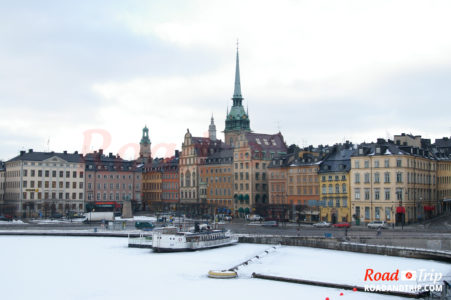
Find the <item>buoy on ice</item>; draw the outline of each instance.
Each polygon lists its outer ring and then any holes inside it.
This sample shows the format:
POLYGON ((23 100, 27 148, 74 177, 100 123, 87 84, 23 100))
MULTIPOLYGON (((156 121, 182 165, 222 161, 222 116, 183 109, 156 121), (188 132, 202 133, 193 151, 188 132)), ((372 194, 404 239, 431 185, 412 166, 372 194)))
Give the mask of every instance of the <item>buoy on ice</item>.
POLYGON ((208 273, 208 277, 212 278, 223 279, 228 279, 235 278, 238 276, 237 272, 233 271, 225 270, 217 271, 219 270, 210 270, 208 273))

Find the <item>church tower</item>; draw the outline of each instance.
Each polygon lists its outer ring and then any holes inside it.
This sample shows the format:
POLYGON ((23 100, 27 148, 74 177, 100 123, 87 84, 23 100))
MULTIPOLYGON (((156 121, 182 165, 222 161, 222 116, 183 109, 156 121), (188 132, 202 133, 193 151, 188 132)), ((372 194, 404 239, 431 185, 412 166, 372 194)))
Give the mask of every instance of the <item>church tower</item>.
POLYGON ((211 141, 216 141, 216 127, 214 123, 214 119, 212 114, 211 120, 211 124, 209 126, 209 137, 211 141))
POLYGON ((232 98, 233 104, 231 108, 230 112, 228 112, 226 117, 224 135, 225 133, 225 143, 234 146, 236 142, 237 136, 244 131, 250 132, 250 122, 248 114, 246 113, 242 104, 243 99, 241 92, 240 74, 239 65, 239 57, 238 48, 237 46, 236 61, 235 81, 234 88, 234 93, 232 98))
POLYGON ((140 143, 140 147, 139 160, 145 163, 149 162, 151 159, 151 142, 149 136, 149 129, 145 126, 142 131, 142 137, 140 143))

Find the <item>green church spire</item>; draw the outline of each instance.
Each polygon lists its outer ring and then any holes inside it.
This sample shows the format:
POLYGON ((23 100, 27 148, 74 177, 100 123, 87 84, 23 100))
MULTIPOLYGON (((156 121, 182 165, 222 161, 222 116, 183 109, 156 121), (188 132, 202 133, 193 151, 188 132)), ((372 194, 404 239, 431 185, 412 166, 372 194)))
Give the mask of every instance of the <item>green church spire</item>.
POLYGON ((227 112, 225 132, 236 131, 250 131, 250 122, 249 117, 244 108, 242 104, 243 99, 241 91, 240 72, 239 64, 239 60, 238 43, 237 44, 236 61, 235 76, 234 91, 232 99, 234 101, 229 113, 229 111, 227 112))
POLYGON ((238 105, 241 105, 241 101, 243 100, 241 92, 240 76, 239 61, 239 55, 238 48, 237 46, 236 61, 235 79, 233 99, 234 101, 234 106, 238 105))

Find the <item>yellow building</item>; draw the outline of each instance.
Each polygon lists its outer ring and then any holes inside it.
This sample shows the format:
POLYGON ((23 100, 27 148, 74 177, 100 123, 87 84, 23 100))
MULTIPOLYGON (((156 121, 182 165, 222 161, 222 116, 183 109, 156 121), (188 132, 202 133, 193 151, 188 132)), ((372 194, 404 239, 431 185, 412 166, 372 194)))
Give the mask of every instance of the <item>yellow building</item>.
POLYGON ((318 172, 320 188, 320 216, 321 220, 333 223, 342 222, 350 222, 352 219, 351 214, 350 191, 350 178, 349 174, 351 166, 351 157, 353 149, 339 146, 333 148, 331 154, 329 154, 321 164, 319 172, 318 172))

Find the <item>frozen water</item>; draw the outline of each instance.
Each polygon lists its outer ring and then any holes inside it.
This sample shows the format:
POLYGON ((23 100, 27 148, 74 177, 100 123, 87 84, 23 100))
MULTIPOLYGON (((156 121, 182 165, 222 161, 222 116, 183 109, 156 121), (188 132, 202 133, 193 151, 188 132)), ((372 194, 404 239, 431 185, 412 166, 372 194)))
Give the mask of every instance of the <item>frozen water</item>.
POLYGON ((2 257, 2 271, 0 277, 2 288, 1 295, 2 299, 80 299, 84 300, 99 299, 213 299, 287 299, 353 299, 402 299, 402 298, 287 283, 269 281, 251 278, 252 272, 307 279, 355 284, 362 284, 365 269, 369 267, 389 271, 395 268, 433 268, 438 271, 450 272, 449 265, 431 261, 409 259, 298 247, 287 247, 283 246, 259 259, 255 259, 247 266, 240 267, 238 279, 221 280, 208 278, 206 273, 210 270, 227 269, 264 252, 270 245, 243 244, 211 250, 181 253, 154 253, 147 249, 139 249, 127 248, 127 239, 121 238, 0 236, 0 257, 2 257), (340 291, 345 294, 339 297, 340 291))

